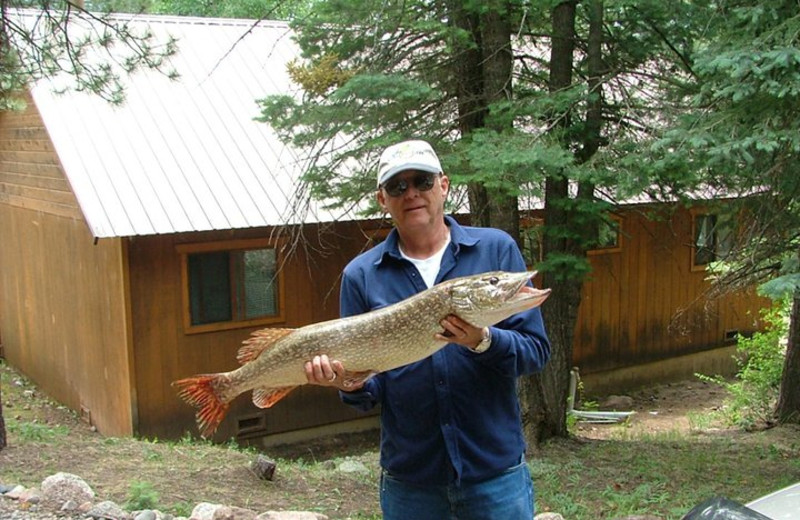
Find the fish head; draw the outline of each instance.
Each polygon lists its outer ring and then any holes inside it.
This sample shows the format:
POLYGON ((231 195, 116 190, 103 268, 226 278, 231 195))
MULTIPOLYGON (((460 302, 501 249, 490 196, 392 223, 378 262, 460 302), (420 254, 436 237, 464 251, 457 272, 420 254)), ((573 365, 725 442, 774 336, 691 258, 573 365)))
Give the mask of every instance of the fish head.
POLYGON ((493 325, 515 314, 541 305, 550 294, 551 289, 539 290, 527 284, 536 275, 537 271, 521 272, 494 271, 452 280, 450 294, 452 313, 477 327, 483 327, 493 325))

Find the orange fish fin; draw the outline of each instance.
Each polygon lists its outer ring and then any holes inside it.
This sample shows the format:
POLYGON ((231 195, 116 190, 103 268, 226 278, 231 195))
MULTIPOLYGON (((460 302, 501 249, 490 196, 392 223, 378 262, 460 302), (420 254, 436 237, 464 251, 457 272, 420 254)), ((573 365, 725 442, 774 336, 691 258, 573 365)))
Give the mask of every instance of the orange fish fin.
POLYGON ((258 388, 253 390, 253 404, 260 408, 269 408, 282 399, 293 390, 297 387, 295 386, 289 386, 291 387, 271 388, 258 388))
POLYGON ((347 388, 361 385, 374 375, 378 373, 378 371, 372 370, 365 371, 351 372, 347 371, 343 379, 343 385, 347 388))
POLYGON ((293 332, 295 329, 283 328, 265 328, 253 332, 251 337, 243 342, 243 346, 238 351, 236 356, 239 363, 243 365, 256 359, 260 356, 263 351, 285 336, 293 332))
POLYGON ((178 388, 178 395, 189 404, 197 408, 196 419, 201 436, 207 438, 212 435, 228 411, 230 404, 221 401, 216 392, 215 385, 223 376, 222 375, 201 375, 172 382, 172 386, 178 388))

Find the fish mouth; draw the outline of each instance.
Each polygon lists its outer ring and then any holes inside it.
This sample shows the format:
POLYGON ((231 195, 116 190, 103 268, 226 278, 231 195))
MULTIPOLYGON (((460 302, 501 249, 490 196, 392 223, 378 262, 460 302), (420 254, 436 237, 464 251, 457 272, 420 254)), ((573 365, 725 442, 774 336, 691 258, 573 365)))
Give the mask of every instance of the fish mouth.
POLYGON ((528 272, 520 273, 520 277, 516 290, 507 301, 515 306, 524 309, 529 309, 540 306, 549 296, 552 291, 550 288, 544 289, 539 289, 527 285, 527 282, 535 277, 539 271, 530 271, 528 272))

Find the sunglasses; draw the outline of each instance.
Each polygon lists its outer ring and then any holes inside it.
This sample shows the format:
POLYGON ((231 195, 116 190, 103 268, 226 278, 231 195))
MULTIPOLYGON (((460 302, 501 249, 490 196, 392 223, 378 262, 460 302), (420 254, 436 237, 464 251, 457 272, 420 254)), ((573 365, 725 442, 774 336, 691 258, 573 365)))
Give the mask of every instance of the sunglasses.
POLYGON ((404 194, 412 184, 417 191, 424 192, 431 190, 438 174, 426 172, 419 172, 410 179, 400 179, 396 177, 391 179, 382 185, 383 188, 390 197, 398 197, 404 194))

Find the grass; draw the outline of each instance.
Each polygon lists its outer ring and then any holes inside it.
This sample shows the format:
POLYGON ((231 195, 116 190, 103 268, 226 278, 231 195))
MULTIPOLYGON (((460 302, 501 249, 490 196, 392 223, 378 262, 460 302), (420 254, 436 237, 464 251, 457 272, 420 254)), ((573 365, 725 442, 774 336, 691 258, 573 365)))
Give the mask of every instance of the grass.
POLYGON ((537 494, 537 511, 559 511, 567 520, 588 520, 594 518, 614 518, 630 515, 654 514, 666 519, 679 519, 695 505, 707 498, 720 495, 745 503, 762 495, 800 480, 800 441, 796 430, 771 440, 773 432, 698 435, 673 431, 661 434, 621 435, 616 439, 579 443, 564 441, 548 444, 542 458, 531 463, 537 494))
MULTIPOLYGON (((0 452, 0 483, 34 486, 58 470, 81 475, 97 492, 98 500, 112 500, 130 510, 151 507, 186 518, 198 502, 214 502, 261 511, 272 510, 301 510, 322 512, 332 519, 380 520, 377 492, 378 466, 377 443, 374 434, 319 440, 306 445, 271 449, 267 454, 279 467, 273 482, 260 481, 247 468, 258 452, 231 443, 218 445, 188 437, 173 441, 102 437, 88 428, 75 415, 42 395, 36 387, 0 361, 0 390, 10 445, 0 452), (367 473, 342 473, 336 469, 344 460, 359 460, 367 469, 367 473)), ((589 437, 576 426, 574 438, 551 441, 529 456, 539 512, 560 512, 566 520, 597 520, 649 514, 665 520, 678 520, 699 502, 720 494, 743 503, 800 480, 800 429, 789 426, 754 432, 719 428, 714 415, 698 405, 660 429, 638 429, 647 414, 619 426, 602 426, 600 437, 589 437)), ((708 405, 705 395, 697 395, 696 402, 708 405)))

